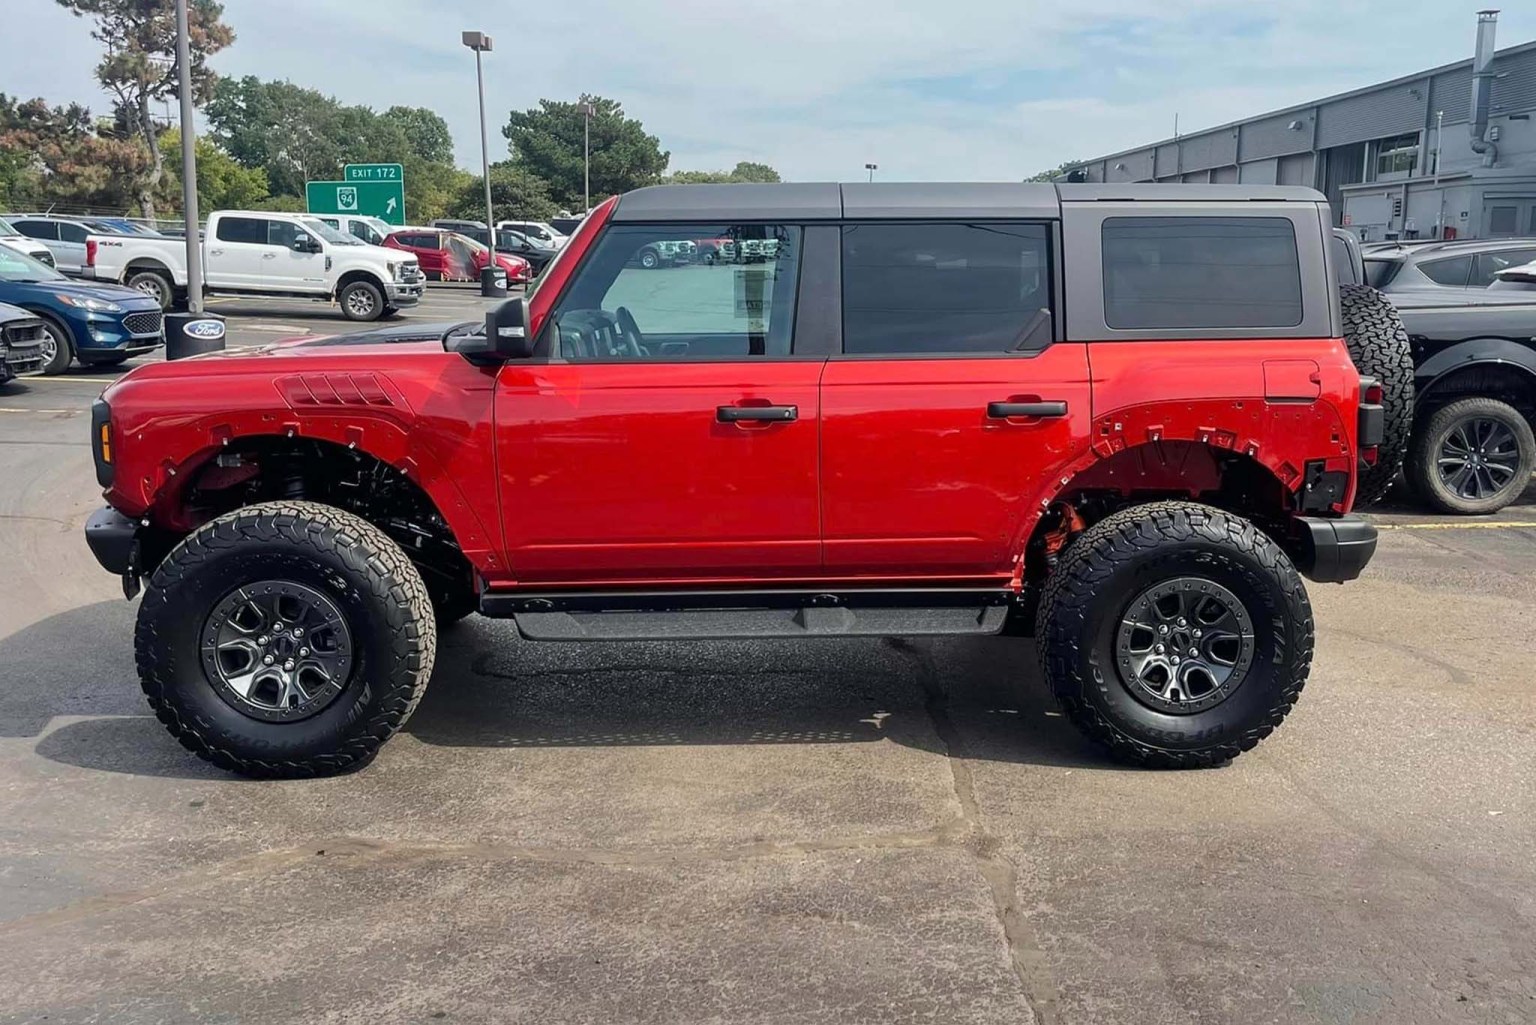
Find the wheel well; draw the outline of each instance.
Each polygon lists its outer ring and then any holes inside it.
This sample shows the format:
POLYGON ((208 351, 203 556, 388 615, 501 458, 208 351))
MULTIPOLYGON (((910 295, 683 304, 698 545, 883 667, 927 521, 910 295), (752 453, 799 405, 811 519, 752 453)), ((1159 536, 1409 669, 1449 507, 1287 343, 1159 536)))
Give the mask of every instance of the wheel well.
POLYGON ((1246 518, 1279 543, 1289 544, 1290 517, 1295 505, 1291 492, 1273 472, 1250 456, 1196 442, 1172 441, 1131 446, 1086 468, 1055 498, 1035 528, 1025 548, 1024 579, 1038 581, 1050 573, 1061 550, 1081 531, 1120 509, 1165 500, 1197 501, 1246 518))
POLYGON ((168 267, 156 260, 148 258, 136 258, 128 263, 124 270, 124 280, 135 272, 144 271, 151 271, 161 275, 171 282, 171 273, 168 267))
POLYGON ((190 474, 187 486, 179 492, 177 509, 169 510, 161 521, 175 524, 176 530, 160 530, 141 541, 141 562, 148 570, 156 566, 183 536, 210 520, 241 507, 281 499, 314 501, 346 510, 376 525, 400 545, 421 573, 435 601, 474 593, 475 575, 450 528, 426 491, 397 469, 367 452, 323 440, 279 437, 249 437, 231 443, 190 474))
POLYGON ((384 287, 383 279, 371 271, 359 269, 355 269, 346 272, 338 280, 336 288, 337 295, 353 282, 363 281, 373 285, 382 292, 384 287))
POLYGON ((1529 421, 1536 423, 1536 373, 1515 364, 1490 362, 1471 365, 1448 372, 1434 381, 1417 397, 1415 415, 1421 420, 1454 401, 1469 397, 1485 397, 1505 402, 1517 409, 1529 421))

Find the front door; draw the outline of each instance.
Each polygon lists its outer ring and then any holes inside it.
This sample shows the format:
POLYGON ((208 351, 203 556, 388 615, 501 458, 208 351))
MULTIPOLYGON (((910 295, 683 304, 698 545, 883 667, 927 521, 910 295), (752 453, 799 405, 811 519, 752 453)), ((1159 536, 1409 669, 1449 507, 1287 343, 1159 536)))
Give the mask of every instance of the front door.
POLYGON ((820 419, 818 384, 825 357, 797 356, 793 337, 801 232, 794 227, 710 225, 611 225, 597 242, 549 317, 535 360, 509 363, 499 373, 495 415, 498 470, 510 574, 520 583, 584 586, 715 584, 816 577, 820 563, 817 463, 820 419), (643 269, 638 254, 658 242, 708 236, 711 230, 774 241, 771 255, 754 264, 643 269))
POLYGON ((259 277, 251 287, 271 291, 323 291, 325 287, 327 257, 324 252, 312 252, 305 248, 295 248, 301 244, 317 241, 316 234, 293 221, 269 221, 268 245, 260 255, 259 277))
POLYGON ((1047 478, 1086 451, 1091 413, 1086 345, 1056 342, 1049 229, 1042 223, 859 224, 842 229, 843 353, 827 364, 822 387, 822 465, 825 572, 830 577, 885 577, 1006 581, 1012 574, 1026 518, 1047 478))

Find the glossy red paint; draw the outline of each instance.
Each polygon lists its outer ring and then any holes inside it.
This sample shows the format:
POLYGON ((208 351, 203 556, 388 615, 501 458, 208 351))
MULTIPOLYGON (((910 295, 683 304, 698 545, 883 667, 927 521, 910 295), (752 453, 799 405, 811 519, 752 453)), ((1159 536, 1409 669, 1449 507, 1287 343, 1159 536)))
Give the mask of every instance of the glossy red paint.
POLYGON ((955 359, 835 360, 827 364, 823 382, 822 492, 826 569, 843 574, 890 573, 900 570, 971 577, 1009 577, 1021 548, 1016 539, 1034 525, 1034 496, 1066 467, 1089 452, 1091 401, 1086 344, 1060 343, 1037 355, 955 359), (1058 418, 990 419, 989 402, 1065 401, 1068 415, 1058 418))
POLYGON ((814 575, 821 563, 817 471, 819 362, 508 364, 501 373, 496 400, 496 440, 509 562, 521 582, 578 584, 598 580, 646 580, 658 575, 713 579, 814 575), (784 423, 722 423, 716 418, 719 406, 784 405, 797 407, 797 419, 784 423))
POLYGON ((449 353, 435 341, 370 345, 285 344, 264 349, 141 366, 107 388, 103 396, 111 406, 116 460, 114 484, 105 497, 125 515, 145 518, 171 529, 190 529, 181 506, 183 489, 226 444, 248 437, 293 435, 355 446, 394 466, 423 487, 450 526, 470 561, 484 572, 500 570, 504 546, 500 530, 491 427, 495 373, 449 353))

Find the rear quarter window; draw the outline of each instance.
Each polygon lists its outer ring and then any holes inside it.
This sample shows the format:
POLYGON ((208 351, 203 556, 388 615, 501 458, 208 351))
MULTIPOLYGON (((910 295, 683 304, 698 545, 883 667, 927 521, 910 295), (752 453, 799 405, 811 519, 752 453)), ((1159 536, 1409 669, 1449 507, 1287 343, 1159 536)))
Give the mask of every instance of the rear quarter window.
POLYGON ((1464 287, 1468 284, 1473 262, 1471 255, 1425 262, 1418 265, 1418 271, 1437 284, 1453 287, 1464 287))
POLYGON ((1294 226, 1284 217, 1139 217, 1106 217, 1102 226, 1104 312, 1107 326, 1116 330, 1218 329, 1289 328, 1301 324, 1303 316, 1301 272, 1294 226))
POLYGON ((239 217, 225 217, 220 219, 215 233, 218 240, 232 243, 267 244, 268 240, 267 222, 263 219, 239 217))

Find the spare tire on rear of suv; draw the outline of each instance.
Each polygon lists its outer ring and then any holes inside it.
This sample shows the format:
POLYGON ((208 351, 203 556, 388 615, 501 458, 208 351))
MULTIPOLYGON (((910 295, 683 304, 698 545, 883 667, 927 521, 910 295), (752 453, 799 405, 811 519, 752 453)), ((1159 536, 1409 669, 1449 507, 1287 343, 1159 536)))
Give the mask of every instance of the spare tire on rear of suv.
POLYGON ((1386 494, 1404 463, 1413 417, 1414 393, 1414 369, 1408 336, 1399 313, 1383 293, 1366 285, 1345 284, 1339 287, 1345 340, 1353 362, 1362 376, 1375 379, 1382 387, 1385 425, 1383 438, 1374 464, 1361 466, 1356 494, 1356 505, 1373 504, 1386 494))

